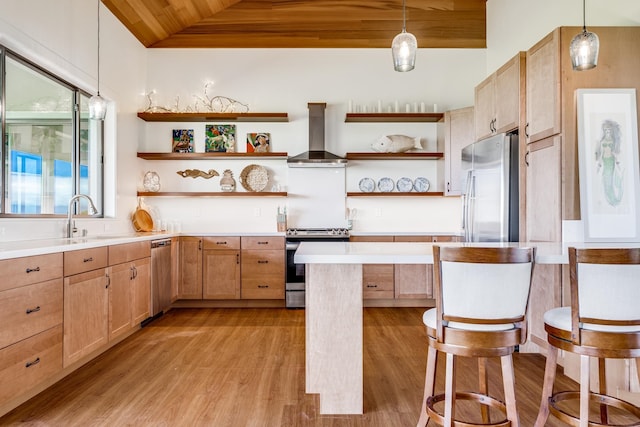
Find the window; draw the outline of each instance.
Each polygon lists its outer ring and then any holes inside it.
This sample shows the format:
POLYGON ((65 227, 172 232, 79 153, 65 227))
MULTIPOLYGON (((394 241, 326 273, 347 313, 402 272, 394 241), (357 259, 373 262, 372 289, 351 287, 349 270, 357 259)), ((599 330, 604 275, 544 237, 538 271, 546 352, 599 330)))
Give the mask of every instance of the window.
MULTIPOLYGON (((2 129, 2 187, 3 195, 0 213, 3 217, 18 216, 60 216, 67 215, 69 199, 75 194, 88 194, 101 212, 103 203, 102 122, 88 119, 88 94, 0 46, 0 70, 5 70, 0 75, 2 129)), ((88 214, 88 202, 81 198, 74 214, 88 214)))

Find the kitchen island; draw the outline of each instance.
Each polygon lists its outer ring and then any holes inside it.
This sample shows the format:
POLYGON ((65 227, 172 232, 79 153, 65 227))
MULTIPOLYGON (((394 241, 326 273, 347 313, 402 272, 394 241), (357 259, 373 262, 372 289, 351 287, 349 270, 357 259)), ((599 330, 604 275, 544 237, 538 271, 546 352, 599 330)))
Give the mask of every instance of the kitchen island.
MULTIPOLYGON (((306 355, 306 393, 319 394, 320 414, 363 414, 363 371, 362 264, 433 264, 432 243, 382 242, 303 242, 295 253, 295 264, 306 264, 306 355)), ((442 246, 536 246, 536 264, 568 264, 568 247, 613 247, 638 246, 638 243, 528 243, 453 243, 437 243, 442 246)))

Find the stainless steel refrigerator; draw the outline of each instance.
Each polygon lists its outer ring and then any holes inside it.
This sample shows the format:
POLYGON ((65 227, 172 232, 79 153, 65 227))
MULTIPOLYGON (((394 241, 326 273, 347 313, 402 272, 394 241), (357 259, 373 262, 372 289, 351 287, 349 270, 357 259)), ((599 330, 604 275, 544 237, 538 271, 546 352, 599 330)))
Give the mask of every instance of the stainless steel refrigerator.
POLYGON ((469 145, 462 150, 463 225, 465 241, 470 242, 485 242, 518 241, 518 211, 519 207, 518 186, 518 133, 496 135, 469 145))

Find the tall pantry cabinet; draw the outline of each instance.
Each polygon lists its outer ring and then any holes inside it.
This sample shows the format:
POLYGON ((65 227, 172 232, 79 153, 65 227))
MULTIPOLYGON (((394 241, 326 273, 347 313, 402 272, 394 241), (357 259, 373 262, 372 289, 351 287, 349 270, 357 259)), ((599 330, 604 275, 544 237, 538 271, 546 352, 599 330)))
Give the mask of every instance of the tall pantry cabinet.
MULTIPOLYGON (((549 34, 528 50, 526 54, 526 150, 525 154, 526 182, 525 236, 520 240, 534 241, 562 241, 562 220, 577 220, 581 218, 580 209, 577 126, 577 105, 576 88, 640 88, 640 27, 589 27, 599 36, 600 46, 597 68, 585 71, 573 71, 569 54, 569 46, 573 37, 581 31, 581 27, 559 27, 549 34)), ((536 265, 531 298, 538 314, 554 307, 569 304, 568 269, 558 266, 536 265), (536 284, 545 283, 544 290, 536 284)), ((541 319, 533 319, 531 326, 531 342, 546 349, 546 336, 541 319)), ((565 362, 565 368, 570 374, 573 363, 565 362)))

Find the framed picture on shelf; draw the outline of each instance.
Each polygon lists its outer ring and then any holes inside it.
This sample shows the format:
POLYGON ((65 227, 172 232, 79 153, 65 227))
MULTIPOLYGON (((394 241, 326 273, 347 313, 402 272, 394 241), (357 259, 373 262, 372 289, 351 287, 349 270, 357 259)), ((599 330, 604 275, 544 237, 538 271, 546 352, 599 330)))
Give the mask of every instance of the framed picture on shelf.
POLYGON ((636 97, 635 89, 578 89, 576 93, 578 106, 578 144, 581 217, 584 227, 584 241, 640 242, 640 178, 638 162, 638 143, 636 97))
POLYGON ((207 124, 205 130, 205 152, 236 152, 236 125, 207 124))
POLYGON ((270 150, 271 137, 269 133, 247 133, 247 145, 246 149, 247 153, 262 153, 269 152, 270 150))
POLYGON ((185 153, 192 153, 193 151, 194 129, 173 129, 172 134, 172 152, 185 153))

